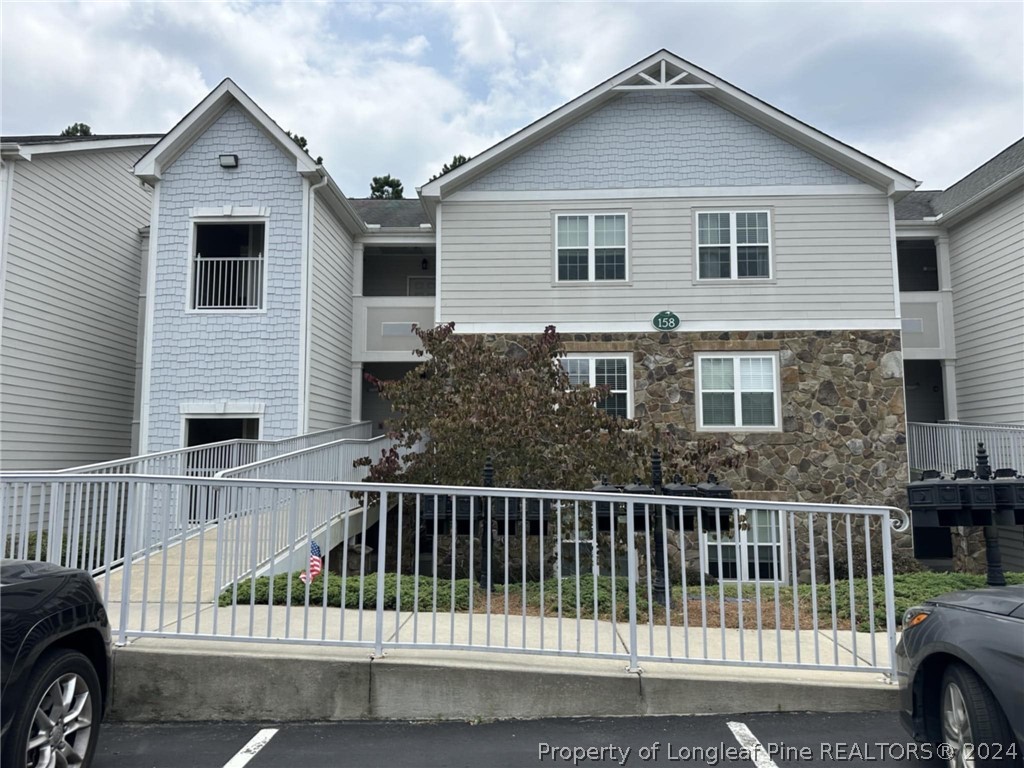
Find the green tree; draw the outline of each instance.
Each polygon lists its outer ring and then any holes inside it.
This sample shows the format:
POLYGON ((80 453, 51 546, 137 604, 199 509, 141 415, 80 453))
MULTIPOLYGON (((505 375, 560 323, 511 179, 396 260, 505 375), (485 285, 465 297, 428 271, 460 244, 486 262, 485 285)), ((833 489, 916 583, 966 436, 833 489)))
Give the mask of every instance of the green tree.
POLYGON ((429 179, 432 181, 444 175, 472 159, 472 158, 460 154, 456 154, 449 163, 444 164, 439 174, 434 175, 429 179))
POLYGON ((88 124, 77 122, 65 128, 59 135, 63 137, 84 136, 91 136, 92 134, 91 128, 88 124))
MULTIPOLYGON (((285 132, 308 156, 310 153, 307 147, 307 138, 296 133, 293 134, 290 130, 285 132)), ((322 156, 317 156, 316 161, 317 165, 321 165, 323 160, 322 156)))
POLYGON ((423 346, 416 352, 425 360, 399 381, 370 380, 391 403, 396 415, 388 426, 402 449, 411 449, 430 435, 429 445, 421 452, 392 449, 370 468, 371 481, 464 485, 480 485, 483 464, 492 456, 497 487, 586 490, 605 473, 615 482, 628 483, 638 476, 648 478, 650 453, 657 444, 664 454, 667 473, 688 467, 706 472, 719 445, 709 442, 677 444, 673 438, 640 428, 636 421, 618 418, 595 406, 607 395, 607 388, 573 387, 559 360, 566 355, 556 328, 550 326, 540 335, 506 342, 503 349, 481 335, 455 335, 453 323, 430 329, 414 329, 423 346))
POLYGON ((375 199, 403 199, 403 192, 404 190, 402 182, 389 174, 382 176, 377 176, 373 177, 370 187, 370 198, 375 199))

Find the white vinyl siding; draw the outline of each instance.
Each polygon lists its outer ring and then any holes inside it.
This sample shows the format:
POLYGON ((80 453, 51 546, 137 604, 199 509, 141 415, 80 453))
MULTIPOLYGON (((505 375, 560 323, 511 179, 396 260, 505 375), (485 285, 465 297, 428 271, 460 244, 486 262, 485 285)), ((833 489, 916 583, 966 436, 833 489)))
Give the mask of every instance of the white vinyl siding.
MULTIPOLYGON (((646 323, 660 310, 673 310, 683 322, 714 323, 727 329, 734 322, 754 319, 779 324, 795 319, 826 329, 832 321, 853 322, 896 319, 892 250, 887 199, 879 195, 830 195, 716 200, 717 209, 772 210, 773 280, 726 280, 694 284, 695 237, 693 208, 708 208, 707 198, 658 198, 629 200, 629 295, 625 298, 618 284, 552 285, 550 279, 553 250, 552 204, 548 201, 450 201, 443 203, 441 242, 444 279, 440 283, 443 319, 465 324, 496 322, 495 307, 501 307, 500 323, 556 324, 593 322, 646 323)), ((561 208, 602 212, 593 201, 565 200, 561 208)), ((624 201, 611 201, 603 210, 622 212, 624 201)))
POLYGON ((950 265, 957 360, 956 373, 958 415, 961 420, 1017 424, 1024 424, 1024 267, 1024 191, 1018 190, 998 202, 983 213, 952 227, 949 232, 950 265))
POLYGON ((592 356, 573 354, 560 360, 560 364, 567 371, 571 385, 594 388, 599 387, 607 387, 608 395, 597 403, 597 407, 621 418, 633 418, 631 359, 627 356, 597 355, 592 356))
POLYGON ((712 431, 735 430, 779 431, 779 382, 777 356, 745 353, 703 353, 696 356, 696 404, 698 429, 712 431))
POLYGON ((315 198, 311 292, 309 371, 309 430, 317 431, 353 421, 351 383, 352 335, 353 317, 352 311, 353 257, 352 240, 318 194, 315 198))
POLYGON ((33 160, 16 162, 7 241, 2 325, 0 377, 0 465, 4 470, 55 469, 130 455, 140 286, 140 228, 149 223, 150 189, 140 186, 131 168, 147 147, 119 150, 37 155, 33 160))

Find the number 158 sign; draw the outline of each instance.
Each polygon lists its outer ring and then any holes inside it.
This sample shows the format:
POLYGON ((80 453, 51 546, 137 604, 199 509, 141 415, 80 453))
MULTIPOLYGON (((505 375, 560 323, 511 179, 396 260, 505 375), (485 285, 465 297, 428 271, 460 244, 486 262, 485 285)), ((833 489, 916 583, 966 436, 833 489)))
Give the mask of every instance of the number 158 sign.
POLYGON ((672 312, 667 310, 659 313, 652 318, 652 324, 655 329, 663 331, 674 330, 680 326, 680 320, 678 316, 672 312))

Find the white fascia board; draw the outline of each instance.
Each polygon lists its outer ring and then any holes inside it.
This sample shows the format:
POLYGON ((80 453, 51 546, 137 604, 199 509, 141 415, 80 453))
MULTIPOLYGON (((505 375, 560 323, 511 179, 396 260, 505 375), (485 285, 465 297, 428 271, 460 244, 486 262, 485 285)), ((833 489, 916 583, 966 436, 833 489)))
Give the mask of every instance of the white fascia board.
POLYGON ((226 78, 198 104, 147 153, 135 164, 135 174, 150 184, 160 178, 163 168, 167 167, 189 146, 233 103, 237 103, 274 141, 281 149, 295 158, 297 172, 308 178, 319 175, 315 161, 303 150, 240 88, 230 78, 226 78))
POLYGON ((877 187, 869 184, 849 184, 845 185, 816 185, 717 187, 684 187, 609 189, 501 191, 490 191, 458 190, 445 199, 450 202, 493 202, 649 199, 657 198, 760 197, 855 196, 882 197, 884 193, 877 187))
POLYGON ((387 228, 385 229, 369 231, 357 238, 356 242, 374 246, 405 246, 409 245, 428 246, 433 246, 437 240, 433 229, 425 230, 410 228, 387 228))
POLYGON ((621 72, 478 155, 468 162, 420 188, 421 197, 442 199, 470 180, 482 174, 512 154, 544 139, 568 123, 579 119, 616 95, 615 89, 659 61, 664 60, 715 87, 701 92, 702 96, 746 118, 754 121, 781 137, 792 141, 886 190, 891 195, 914 190, 919 186, 919 182, 804 123, 708 72, 663 49, 621 72))
POLYGON ((328 194, 322 196, 339 220, 352 236, 357 236, 368 231, 365 223, 328 172, 321 167, 321 171, 327 180, 326 189, 328 194))
MULTIPOLYGON (((865 318, 850 320, 835 320, 808 318, 768 321, 730 319, 697 321, 682 320, 678 328, 668 333, 743 331, 771 331, 775 332, 794 331, 889 330, 900 330, 901 320, 893 317, 885 318, 865 318)), ((557 332, 565 333, 667 333, 655 329, 649 319, 630 322, 602 321, 557 323, 543 322, 500 322, 480 323, 455 321, 456 332, 462 334, 539 334, 549 325, 555 325, 557 332)))
MULTIPOLYGON (((159 141, 159 137, 136 137, 121 139, 104 139, 92 141, 83 141, 61 142, 20 145, 18 153, 22 159, 29 160, 36 155, 63 154, 67 153, 127 149, 138 147, 151 147, 159 141)), ((7 145, 3 145, 5 150, 7 145)))
POLYGON ((945 229, 932 222, 918 221, 906 221, 896 220, 895 225, 898 239, 906 239, 917 238, 926 239, 938 237, 945 234, 945 229))

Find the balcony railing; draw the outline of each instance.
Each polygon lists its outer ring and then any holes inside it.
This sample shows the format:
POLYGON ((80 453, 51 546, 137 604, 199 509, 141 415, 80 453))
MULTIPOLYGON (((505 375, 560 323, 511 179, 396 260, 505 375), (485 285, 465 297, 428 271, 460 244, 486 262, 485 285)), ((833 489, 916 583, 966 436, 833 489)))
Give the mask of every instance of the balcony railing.
POLYGON ((263 308, 263 282, 264 260, 262 254, 255 257, 204 257, 198 254, 194 260, 193 293, 192 308, 198 310, 250 310, 263 308))
POLYGON ((1009 425, 953 422, 931 423, 909 422, 907 436, 910 467, 916 470, 934 469, 946 473, 974 467, 978 443, 984 443, 993 468, 1024 466, 1024 425, 1009 425))

